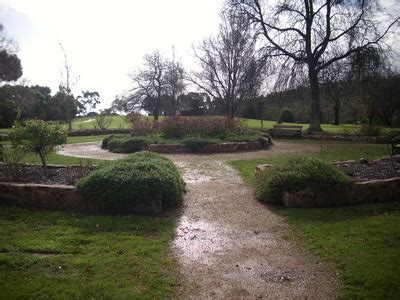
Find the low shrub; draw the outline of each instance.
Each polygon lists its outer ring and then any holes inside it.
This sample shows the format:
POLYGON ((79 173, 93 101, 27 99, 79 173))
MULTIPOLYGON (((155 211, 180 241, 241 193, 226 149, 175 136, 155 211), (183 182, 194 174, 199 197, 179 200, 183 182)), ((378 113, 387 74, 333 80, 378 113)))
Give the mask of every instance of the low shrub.
POLYGON ((203 137, 208 137, 224 139, 228 135, 234 133, 243 133, 245 129, 244 123, 237 119, 233 119, 225 117, 183 117, 179 115, 176 115, 168 117, 157 123, 157 131, 163 134, 164 137, 169 138, 183 138, 188 136, 203 137))
POLYGON ((113 134, 103 139, 101 144, 101 148, 104 149, 108 149, 108 144, 112 139, 123 138, 127 138, 130 136, 128 135, 119 135, 113 134))
POLYGON ((112 138, 112 139, 108 141, 108 148, 111 152, 120 153, 131 153, 139 151, 146 150, 148 145, 153 143, 155 142, 153 138, 147 137, 139 137, 133 136, 135 137, 116 138, 112 138))
POLYGON ((371 136, 377 136, 381 135, 382 129, 380 126, 376 125, 362 124, 359 129, 359 133, 360 135, 371 136))
POLYGON ((127 115, 126 115, 125 119, 131 125, 132 129, 132 135, 135 136, 144 136, 149 134, 153 132, 153 126, 152 121, 148 117, 141 115, 137 113, 132 113, 127 115))
POLYGON ((234 142, 253 142, 258 141, 261 136, 261 135, 256 134, 250 135, 252 134, 243 134, 241 135, 227 135, 229 136, 225 137, 225 141, 234 142))
POLYGON ((293 111, 293 110, 286 108, 282 108, 280 112, 279 122, 286 122, 293 123, 295 119, 295 115, 293 111))
POLYGON ((344 136, 348 136, 353 135, 356 133, 354 129, 349 127, 343 126, 340 130, 340 134, 344 136))
POLYGON ((102 208, 114 209, 120 207, 140 205, 151 205, 155 199, 160 199, 162 203, 162 207, 166 209, 178 206, 182 200, 182 194, 184 190, 184 182, 178 170, 172 161, 158 154, 147 152, 138 152, 127 157, 104 165, 92 172, 77 183, 77 187, 84 197, 101 204, 102 208))
POLYGON ((16 122, 10 133, 10 138, 13 145, 18 145, 24 148, 27 153, 34 153, 40 157, 44 171, 46 172, 47 166, 47 159, 50 153, 54 152, 57 146, 65 144, 67 140, 67 132, 61 125, 53 125, 47 122, 40 120, 28 120, 23 123, 16 122))
POLYGON ((257 198, 261 201, 272 204, 282 204, 282 196, 285 191, 291 192, 295 192, 306 189, 319 190, 333 187, 346 185, 351 183, 350 177, 348 177, 334 166, 321 160, 313 158, 296 158, 290 160, 284 165, 263 171, 257 176, 256 189, 257 198))
POLYGON ((212 144, 217 144, 221 142, 222 141, 218 139, 208 138, 191 137, 189 138, 184 139, 180 142, 183 144, 193 152, 198 152, 202 150, 206 146, 212 144))

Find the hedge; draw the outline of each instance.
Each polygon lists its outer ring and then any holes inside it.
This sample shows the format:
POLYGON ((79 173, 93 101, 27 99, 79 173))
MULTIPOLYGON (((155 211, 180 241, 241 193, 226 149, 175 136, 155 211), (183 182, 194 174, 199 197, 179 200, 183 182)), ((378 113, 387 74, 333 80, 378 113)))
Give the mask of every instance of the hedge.
POLYGON ((333 165, 321 160, 313 158, 294 158, 296 159, 291 159, 284 165, 272 169, 269 168, 259 173, 256 182, 256 192, 257 198, 261 201, 272 204, 282 204, 282 196, 285 191, 291 192, 295 192, 306 189, 319 190, 351 184, 351 179, 333 165))
POLYGON ((126 158, 105 164, 82 179, 77 184, 77 188, 83 195, 91 200, 101 204, 103 208, 109 208, 118 207, 126 205, 150 205, 154 199, 160 199, 162 203, 162 208, 166 209, 178 206, 182 200, 182 194, 184 190, 184 182, 176 166, 168 159, 158 154, 147 152, 139 152, 130 155, 126 158))

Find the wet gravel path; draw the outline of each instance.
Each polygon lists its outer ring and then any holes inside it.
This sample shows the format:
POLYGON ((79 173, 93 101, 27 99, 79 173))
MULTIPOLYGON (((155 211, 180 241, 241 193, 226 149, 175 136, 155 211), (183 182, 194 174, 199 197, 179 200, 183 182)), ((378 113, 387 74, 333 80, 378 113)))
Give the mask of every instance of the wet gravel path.
MULTIPOLYGON (((328 299, 337 298, 337 277, 297 244, 288 225, 282 216, 272 208, 266 207, 254 198, 252 190, 242 180, 238 173, 226 164, 226 160, 256 158, 286 154, 307 153, 319 150, 318 146, 305 144, 300 146, 293 143, 278 142, 269 150, 243 153, 207 155, 168 155, 181 169, 188 188, 184 200, 184 206, 177 226, 175 238, 172 244, 182 279, 179 291, 179 297, 202 299, 206 298, 251 299, 259 298, 268 299, 328 299)), ((111 159, 122 157, 101 150, 98 143, 66 145, 60 154, 92 158, 111 159)))

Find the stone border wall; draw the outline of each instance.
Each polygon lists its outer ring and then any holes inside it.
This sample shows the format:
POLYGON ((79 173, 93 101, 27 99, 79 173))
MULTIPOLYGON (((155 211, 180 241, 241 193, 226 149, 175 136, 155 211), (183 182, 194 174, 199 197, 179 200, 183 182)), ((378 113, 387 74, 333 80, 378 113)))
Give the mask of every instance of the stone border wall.
POLYGON ((111 209, 103 207, 97 203, 84 198, 74 186, 62 185, 27 184, 3 182, 0 182, 0 203, 19 206, 55 210, 81 212, 127 213, 160 213, 162 210, 162 205, 161 200, 154 200, 153 203, 147 205, 143 204, 139 205, 120 205, 111 209))
MULTIPOLYGON (((342 135, 322 133, 315 132, 313 133, 306 132, 302 132, 300 137, 274 137, 276 138, 280 138, 299 139, 301 138, 313 140, 339 141, 347 141, 360 142, 373 143, 390 144, 391 142, 391 138, 382 136, 369 136, 347 135, 342 135)), ((269 133, 271 133, 271 130, 268 130, 269 133)))
POLYGON ((148 145, 146 150, 159 153, 226 153, 233 152, 250 151, 254 151, 268 148, 272 143, 254 142, 228 142, 226 143, 213 144, 205 145, 203 148, 196 152, 194 152, 184 145, 182 144, 152 144, 148 145))
POLYGON ((319 191, 313 191, 305 190, 294 193, 285 192, 282 198, 283 203, 285 207, 298 207, 302 208, 323 207, 345 206, 372 203, 395 201, 400 201, 400 177, 381 180, 374 180, 362 182, 358 182, 349 187, 343 187, 329 190, 319 191))

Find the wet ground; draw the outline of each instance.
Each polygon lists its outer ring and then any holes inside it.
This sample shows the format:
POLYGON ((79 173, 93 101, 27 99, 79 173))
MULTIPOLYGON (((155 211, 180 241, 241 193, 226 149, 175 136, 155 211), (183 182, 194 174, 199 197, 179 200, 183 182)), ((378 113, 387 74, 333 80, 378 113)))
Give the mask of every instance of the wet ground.
MULTIPOLYGON (((267 207, 256 201, 251 190, 242 180, 238 173, 226 164, 226 160, 239 159, 247 159, 278 155, 320 151, 318 146, 305 144, 300 146, 292 143, 277 142, 271 149, 254 152, 207 155, 167 155, 181 168, 187 187, 183 210, 178 222, 175 238, 172 245, 179 267, 181 282, 179 296, 183 298, 221 298, 238 299, 243 298, 288 299, 328 299, 336 297, 337 285, 336 276, 326 267, 299 247, 287 223, 274 208, 267 207)), ((92 158, 112 159, 122 157, 100 149, 99 144, 67 145, 61 154, 92 158)))

